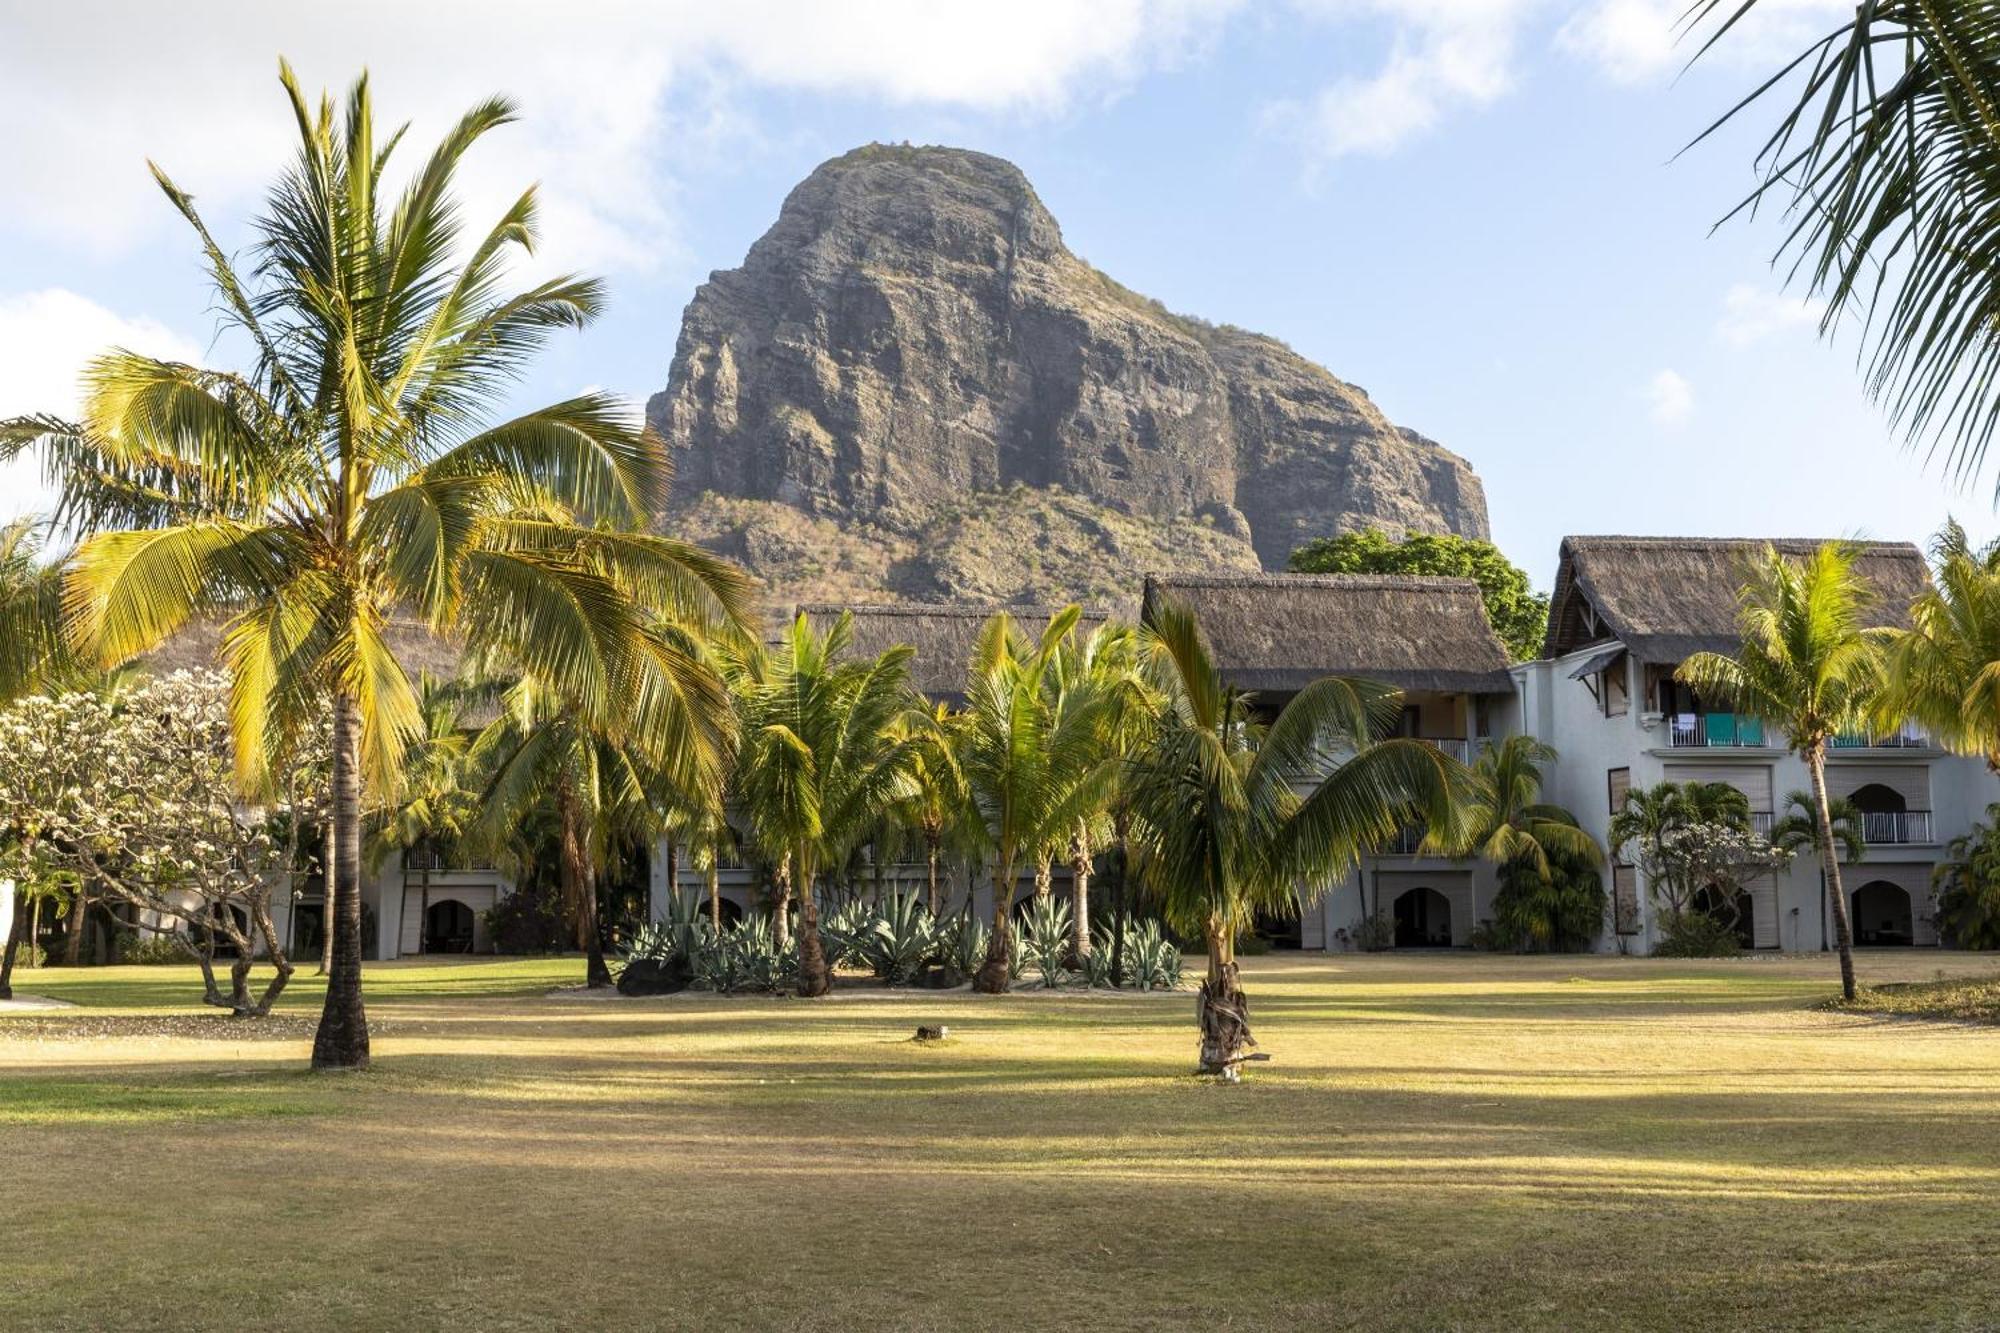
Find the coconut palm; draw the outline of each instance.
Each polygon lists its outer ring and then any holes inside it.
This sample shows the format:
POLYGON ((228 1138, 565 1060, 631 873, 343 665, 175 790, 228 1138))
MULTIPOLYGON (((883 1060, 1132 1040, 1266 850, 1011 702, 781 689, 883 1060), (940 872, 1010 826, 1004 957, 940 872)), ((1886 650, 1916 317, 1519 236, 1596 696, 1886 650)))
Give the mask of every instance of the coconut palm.
POLYGON ((1082 612, 1072 605, 1052 617, 1038 640, 1030 644, 1007 613, 997 614, 984 626, 970 666, 967 714, 958 758, 977 813, 979 840, 993 872, 993 922, 987 954, 974 978, 977 990, 1001 994, 1009 987, 1013 900, 1019 868, 1026 857, 1037 859, 1037 891, 1042 891, 1041 867, 1081 819, 1098 807, 1112 774, 1102 742, 1103 698, 1082 692, 1062 704, 1049 685, 1050 666, 1065 639, 1073 634, 1082 612))
POLYGON ((799 901, 799 989, 806 996, 825 994, 832 982, 819 929, 816 889, 821 874, 840 868, 896 804, 911 796, 910 770, 918 745, 904 724, 918 703, 906 680, 910 648, 897 646, 874 658, 847 659, 852 636, 851 618, 844 613, 822 636, 803 614, 797 617, 758 678, 738 672, 743 728, 737 771, 737 790, 755 837, 767 854, 782 860, 799 901))
POLYGON ((105 663, 143 654, 197 619, 221 619, 242 775, 254 776, 269 745, 312 710, 330 705, 333 720, 334 964, 312 1059, 316 1068, 364 1066, 369 1051, 360 977, 359 847, 363 802, 388 800, 422 720, 419 701, 385 634, 399 614, 504 654, 566 693, 594 724, 617 710, 624 680, 645 670, 644 603, 737 615, 746 597, 741 578, 699 550, 631 530, 658 512, 668 492, 665 448, 623 403, 593 392, 497 422, 493 410, 548 334, 586 324, 603 305, 597 282, 559 276, 510 294, 503 285, 509 257, 533 247, 537 196, 526 190, 481 237, 463 233, 452 184, 466 150, 515 114, 502 99, 469 110, 392 200, 382 186, 400 131, 378 139, 367 77, 357 80, 340 113, 328 97, 313 105, 280 66, 300 140, 297 158, 271 191, 250 270, 240 271, 207 229, 188 195, 156 168, 156 180, 198 236, 218 311, 254 355, 241 374, 111 351, 88 367, 83 419, 26 418, 6 424, 7 448, 39 443, 58 494, 57 519, 89 533, 67 567, 70 637, 105 663))
POLYGON ((37 519, 22 517, 0 526, 0 703, 45 688, 71 683, 77 671, 60 630, 62 581, 60 564, 45 560, 45 525, 37 519))
MULTIPOLYGON (((2000 65, 2000 13, 1990 4, 1905 0, 1871 0, 1856 7, 1730 112, 1726 122, 1769 97, 1780 98, 1779 119, 1759 154, 1760 187, 1736 211, 1746 213, 1768 202, 1784 206, 1793 220, 1780 255, 1812 290, 1828 297, 1821 333, 1829 338, 1847 315, 1860 316, 1867 346, 1866 384, 1913 441, 1941 449, 1962 476, 1979 468, 2000 422, 2000 342, 1991 335, 2000 310, 2000 268, 1993 239, 2000 234, 2000 65)), ((1694 24, 1718 20, 1704 48, 1729 40, 1731 29, 1758 7, 1758 0, 1699 0, 1688 15, 1694 24)))
POLYGON ((1909 626, 1890 635, 1883 684, 1874 721, 1879 730, 1906 717, 1920 723, 1931 736, 1956 752, 1981 756, 1992 770, 2000 773, 2000 541, 1976 550, 1956 522, 1948 522, 1933 544, 1933 580, 1912 605, 1909 626))
POLYGON ((1253 1043, 1234 953, 1235 940, 1258 911, 1294 911, 1302 895, 1347 873, 1364 853, 1420 818, 1448 842, 1464 842, 1463 815, 1471 803, 1471 775, 1463 766, 1422 741, 1379 739, 1400 710, 1400 694, 1382 685, 1339 678, 1324 678, 1299 691, 1267 726, 1257 721, 1250 697, 1227 685, 1204 644, 1192 613, 1170 602, 1153 607, 1146 640, 1166 703, 1156 727, 1129 767, 1137 870, 1175 929, 1203 937, 1209 959, 1198 1005, 1201 1071, 1233 1078, 1253 1043))
POLYGON ((914 710, 898 723, 899 734, 912 742, 908 774, 910 781, 909 794, 895 809, 891 818, 903 828, 915 832, 924 847, 927 869, 927 904, 934 918, 943 914, 940 862, 946 850, 960 850, 970 844, 965 822, 971 804, 957 750, 965 716, 945 703, 934 703, 928 712, 914 710))
POLYGON ((1739 592, 1741 645, 1735 657, 1701 652, 1682 662, 1677 676, 1707 698, 1718 700, 1785 730, 1789 747, 1805 761, 1810 777, 1821 861, 1828 875, 1843 994, 1851 1000, 1855 993, 1851 927, 1833 842, 1832 821, 1825 782, 1825 752, 1832 737, 1865 724, 1882 680, 1881 635, 1865 627, 1864 615, 1872 594, 1856 571, 1854 551, 1845 543, 1827 543, 1797 561, 1768 548, 1739 592))
POLYGON ((1503 867, 1519 863, 1546 880, 1551 852, 1595 866, 1603 864, 1603 851, 1566 808, 1540 800, 1544 766, 1557 760, 1556 748, 1528 735, 1513 735, 1482 751, 1473 767, 1473 802, 1466 812, 1467 841, 1459 847, 1440 846, 1435 833, 1427 834, 1426 848, 1448 854, 1471 855, 1503 867))
POLYGON ((1120 837, 1115 817, 1124 760, 1136 749, 1153 721, 1153 700, 1145 681, 1138 633, 1129 626, 1107 623, 1080 637, 1073 633, 1061 639, 1047 675, 1058 709, 1089 703, 1096 711, 1105 780, 1098 807, 1080 812, 1058 843, 1069 857, 1072 884, 1071 953, 1078 960, 1088 956, 1093 948, 1089 895, 1095 852, 1101 841, 1120 837))

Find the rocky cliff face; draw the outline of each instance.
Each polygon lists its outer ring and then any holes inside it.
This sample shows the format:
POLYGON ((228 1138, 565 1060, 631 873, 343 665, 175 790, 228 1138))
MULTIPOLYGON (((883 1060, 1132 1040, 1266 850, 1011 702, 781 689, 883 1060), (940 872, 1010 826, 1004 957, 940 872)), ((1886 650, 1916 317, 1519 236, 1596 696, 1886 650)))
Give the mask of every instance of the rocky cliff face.
MULTIPOLYGON (((649 417, 676 451, 676 509, 775 583, 802 571, 749 551, 758 511, 792 510, 811 522, 911 546, 908 558, 887 560, 878 592, 928 598, 1082 591, 1107 577, 1093 566, 1118 556, 1170 561, 1175 567, 1280 566, 1304 540, 1362 526, 1486 536, 1483 490, 1465 461, 1387 420, 1365 395, 1267 337, 1174 315, 1077 259, 1020 171, 1001 159, 956 149, 872 146, 823 164, 795 189, 741 268, 714 273, 688 306, 666 389, 649 403, 649 417), (976 540, 952 551, 967 504, 1002 493, 1036 510, 1046 556, 1024 577, 1023 552, 976 540)), ((1109 571, 1135 584, 1142 569, 1109 571)))

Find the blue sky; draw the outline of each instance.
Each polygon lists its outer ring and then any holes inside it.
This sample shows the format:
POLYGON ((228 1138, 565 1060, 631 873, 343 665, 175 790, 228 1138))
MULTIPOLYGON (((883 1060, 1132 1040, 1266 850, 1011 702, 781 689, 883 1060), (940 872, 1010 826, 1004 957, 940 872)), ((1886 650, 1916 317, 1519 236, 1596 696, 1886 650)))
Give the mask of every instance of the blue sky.
MULTIPOLYGON (((1851 338, 1828 348, 1768 262, 1780 233, 1775 216, 1710 230, 1751 184, 1756 121, 1673 159, 1721 108, 1839 12, 1824 0, 1763 0, 1768 17, 1689 74, 1671 30, 1678 0, 1132 0, 686 4, 428 5, 416 17, 367 2, 332 13, 216 3, 135 11, 86 3, 10 10, 0 21, 0 117, 22 131, 0 146, 0 171, 20 188, 0 219, 0 413, 72 406, 81 359, 109 341, 183 357, 221 359, 189 237, 145 178, 151 155, 197 196, 227 246, 246 242, 243 220, 283 155, 287 116, 274 75, 282 51, 310 86, 341 86, 366 62, 384 116, 413 119, 417 147, 481 93, 504 90, 522 102, 524 122, 487 140, 467 186, 477 215, 534 178, 548 193, 537 269, 584 268, 611 281, 612 311, 589 332, 560 340, 521 389, 522 405, 595 384, 640 398, 663 386, 683 304, 708 270, 736 265, 796 181, 819 162, 864 141, 950 143, 1005 155, 1027 171, 1078 254, 1175 309, 1272 333, 1372 394, 1391 416, 1469 458, 1485 482, 1497 541, 1545 587, 1565 531, 1926 538, 1948 512, 1991 534, 1990 475, 1967 493, 1902 449, 1860 391, 1851 338)), ((32 476, 0 472, 0 513, 37 504, 32 476)))

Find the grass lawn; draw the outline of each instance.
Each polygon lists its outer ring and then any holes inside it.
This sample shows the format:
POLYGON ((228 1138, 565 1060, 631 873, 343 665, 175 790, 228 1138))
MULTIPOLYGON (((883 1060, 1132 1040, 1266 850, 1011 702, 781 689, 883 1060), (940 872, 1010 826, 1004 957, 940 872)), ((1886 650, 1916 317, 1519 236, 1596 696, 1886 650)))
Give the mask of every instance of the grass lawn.
MULTIPOLYGON (((1991 1327, 2000 1292, 2000 1030, 1823 1010, 1836 973, 1825 957, 1685 963, 1599 958, 1277 956, 1245 963, 1258 1034, 1274 1057, 1230 1089, 1193 1080, 1192 998, 844 992, 818 1002, 685 996, 643 1001, 548 997, 550 984, 581 977, 577 959, 370 967, 377 1067, 365 1076, 312 1077, 303 1070, 317 989, 303 978, 266 1034, 221 1016, 190 1022, 191 968, 17 973, 17 990, 77 1000, 83 1010, 0 1018, 0 1146, 7 1220, 0 1327, 932 1328, 1385 1327, 1991 1327), (952 1025, 942 1046, 907 1041, 918 1021, 952 1025)), ((1867 983, 2000 975, 1996 957, 1884 951, 1861 956, 1867 983)))

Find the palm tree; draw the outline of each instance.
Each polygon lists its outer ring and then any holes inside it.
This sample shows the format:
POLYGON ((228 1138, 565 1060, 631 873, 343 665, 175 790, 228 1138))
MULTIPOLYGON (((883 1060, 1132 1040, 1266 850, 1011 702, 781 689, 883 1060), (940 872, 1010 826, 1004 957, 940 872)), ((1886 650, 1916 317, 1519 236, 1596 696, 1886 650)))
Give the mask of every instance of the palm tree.
POLYGON ((1099 801, 1112 773, 1101 743, 1102 698, 1079 696, 1060 707, 1048 685, 1051 662, 1080 619, 1081 609, 1071 605, 1052 617, 1038 641, 1031 645, 1003 611, 984 626, 970 669, 967 715, 959 760, 978 818, 978 834, 993 871, 994 916, 987 955, 974 977, 976 990, 1000 994, 1009 988, 1013 900, 1021 859, 1033 855, 1039 864, 1099 801))
MULTIPOLYGON (((1925 0, 1872 0, 1861 5, 1730 111, 1708 134, 1770 96, 1781 98, 1778 122, 1758 156, 1761 185, 1735 211, 1745 214, 1770 201, 1785 206, 1793 221, 1780 252, 1794 275, 1828 298, 1821 333, 1830 338, 1846 316, 1859 315, 1868 347, 1866 384, 1912 441, 1942 449, 1962 478, 1978 471, 2000 421, 2000 343, 1991 332, 2000 309, 2000 270, 1992 240, 2000 231, 2000 110, 2000 28, 1992 5, 1925 0)), ((1721 21, 1701 50, 1714 46, 1755 8, 1758 0, 1700 0, 1689 13, 1690 22, 1721 21)))
POLYGON ((1200 996, 1201 1071, 1233 1079, 1253 1042, 1234 955, 1235 940, 1259 910, 1293 911, 1302 896, 1348 872, 1368 849, 1390 838, 1413 818, 1421 818, 1448 843, 1464 843, 1463 816, 1471 807, 1470 772, 1433 747, 1408 739, 1377 740, 1399 713, 1400 693, 1369 682, 1327 677, 1298 692, 1267 727, 1256 720, 1250 697, 1225 684, 1188 610, 1169 603, 1154 607, 1146 641, 1167 704, 1146 744, 1132 760, 1130 790, 1138 871, 1176 929, 1204 937, 1209 961, 1200 996))
MULTIPOLYGON (((1822 841, 1816 808, 1810 792, 1795 790, 1788 793, 1784 803, 1785 813, 1773 823, 1770 836, 1773 845, 1794 856, 1809 848, 1818 856, 1822 841)), ((1829 797, 1828 808, 1832 823, 1832 836, 1842 860, 1850 864, 1861 862, 1865 855, 1864 819, 1861 810, 1845 797, 1829 797)), ((1822 933, 1826 927, 1827 871, 1823 863, 1820 869, 1822 896, 1822 933)))
POLYGON ((1736 657, 1700 652, 1682 663, 1677 676, 1699 692, 1785 729, 1789 747, 1805 761, 1810 774, 1821 861, 1828 875, 1844 997, 1855 995, 1850 922, 1833 841, 1832 820, 1825 782, 1825 757, 1832 737, 1864 724, 1882 680, 1881 636, 1863 624, 1871 593, 1856 571, 1852 547, 1828 542, 1803 559, 1793 561, 1768 547, 1739 593, 1742 643, 1736 657))
POLYGON ((69 684, 78 673, 60 630, 62 583, 60 564, 45 560, 45 526, 40 520, 23 517, 0 526, 0 704, 52 685, 69 684))
POLYGON ((1961 526, 1949 521, 1933 544, 1933 581, 1913 602, 1909 627, 1891 634, 1875 722, 1878 728, 1907 717, 1921 724, 1932 737, 1958 753, 1980 755, 1994 772, 2000 772, 2000 542, 1974 550, 1961 526))
MULTIPOLYGON (((1050 664, 1049 680, 1058 710, 1088 704, 1096 711, 1099 744, 1105 779, 1097 806, 1078 813, 1066 837, 1059 837, 1069 855, 1072 881, 1071 952, 1076 960, 1089 956, 1092 946, 1089 892, 1096 845, 1117 803, 1122 765, 1142 739, 1152 721, 1151 700, 1144 680, 1138 635, 1131 627, 1113 623, 1102 625, 1080 639, 1074 634, 1063 637, 1050 664)), ((1111 837, 1120 836, 1112 819, 1111 837)))
POLYGON ((799 901, 799 989, 812 997, 830 990, 831 976, 819 931, 816 887, 820 874, 841 867, 895 805, 910 796, 909 770, 918 744, 901 725, 918 703, 907 682, 908 647, 893 647, 874 659, 844 660, 852 635, 851 617, 844 614, 821 636, 803 614, 796 619, 758 681, 740 672, 743 721, 737 788, 756 838, 767 853, 781 859, 799 901))
MULTIPOLYGON (((1748 797, 1730 783, 1716 781, 1664 782, 1646 789, 1631 789, 1610 822, 1606 841, 1615 852, 1645 869, 1651 892, 1664 899, 1669 912, 1677 916, 1696 909, 1698 896, 1711 886, 1698 871, 1691 869, 1687 858, 1672 853, 1673 834, 1706 826, 1748 835, 1753 831, 1748 797)), ((1734 901, 1725 904, 1728 925, 1734 925, 1734 901)))
POLYGON ((268 748, 311 710, 330 705, 333 722, 333 967, 313 1054, 314 1068, 361 1068, 369 1056, 361 986, 359 855, 363 802, 390 799, 408 745, 423 729, 419 702, 384 633, 393 616, 410 615, 475 650, 494 649, 566 692, 598 723, 617 705, 620 682, 646 670, 635 588, 651 603, 740 615, 746 585, 722 563, 686 545, 632 531, 663 507, 668 471, 665 448, 621 402, 592 392, 495 423, 492 411, 549 333, 586 324, 603 305, 599 283, 565 275, 510 294, 502 288, 509 257, 533 245, 538 201, 530 188, 477 240, 462 234, 452 183, 466 150, 515 113, 497 97, 468 111, 392 201, 383 200, 383 179, 400 131, 378 142, 368 79, 357 80, 340 115, 329 97, 311 105, 287 65, 280 68, 301 143, 258 224, 255 267, 241 274, 201 220, 190 197, 155 167, 159 185, 197 234, 221 316, 255 354, 242 374, 111 352, 90 364, 83 420, 16 419, 3 430, 9 450, 39 441, 58 496, 56 518, 91 535, 68 563, 70 637, 105 663, 141 655, 197 619, 221 618, 242 776, 254 777, 268 748))
POLYGON ((454 845, 472 829, 478 816, 469 768, 470 737, 464 719, 465 692, 455 685, 437 681, 427 673, 420 677, 417 694, 424 727, 403 760, 403 782, 392 802, 379 813, 370 862, 376 866, 389 849, 403 852, 406 864, 411 851, 420 851, 419 953, 423 951, 423 931, 428 928, 429 896, 432 871, 440 849, 454 845))
POLYGON ((1602 864, 1603 854, 1595 839, 1582 829, 1567 808, 1540 801, 1544 766, 1557 760, 1556 748, 1528 735, 1514 735, 1482 751, 1473 767, 1474 802, 1465 814, 1470 839, 1458 848, 1441 846, 1433 832, 1426 837, 1427 848, 1449 854, 1472 855, 1501 867, 1521 864, 1545 880, 1550 873, 1550 853, 1579 859, 1593 866, 1602 864))
POLYGON ((943 914, 943 899, 940 870, 943 853, 965 846, 969 841, 964 824, 971 803, 957 749, 965 717, 945 703, 934 703, 928 712, 911 711, 899 724, 898 734, 912 742, 909 758, 909 796, 898 804, 893 816, 898 825, 916 832, 924 847, 927 867, 927 903, 934 918, 943 914))

